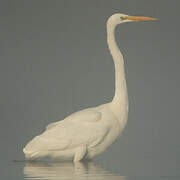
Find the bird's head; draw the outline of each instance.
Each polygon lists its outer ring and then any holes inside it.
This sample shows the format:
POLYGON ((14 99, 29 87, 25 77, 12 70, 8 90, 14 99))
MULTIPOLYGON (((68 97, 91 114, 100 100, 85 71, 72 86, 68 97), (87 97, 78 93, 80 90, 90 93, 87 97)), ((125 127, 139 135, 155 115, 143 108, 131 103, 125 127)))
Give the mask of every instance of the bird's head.
POLYGON ((116 25, 127 22, 140 21, 152 21, 157 19, 155 18, 150 17, 138 16, 131 16, 124 14, 116 13, 109 17, 108 22, 109 23, 113 24, 111 25, 116 25))

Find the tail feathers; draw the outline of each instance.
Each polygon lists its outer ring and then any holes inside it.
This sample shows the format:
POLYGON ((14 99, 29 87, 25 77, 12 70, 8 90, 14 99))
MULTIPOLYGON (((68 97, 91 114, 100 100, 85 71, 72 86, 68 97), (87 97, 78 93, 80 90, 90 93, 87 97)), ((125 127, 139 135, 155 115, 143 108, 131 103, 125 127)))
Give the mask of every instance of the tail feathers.
POLYGON ((24 147, 23 151, 25 155, 25 159, 29 160, 33 160, 39 157, 38 156, 38 155, 40 151, 39 151, 40 149, 38 147, 39 141, 38 143, 39 136, 36 137, 32 140, 24 147))
POLYGON ((37 136, 29 142, 24 148, 23 151, 25 155, 25 159, 28 160, 38 160, 43 158, 47 156, 48 156, 48 142, 46 142, 46 139, 39 136, 37 136))
POLYGON ((25 155, 25 159, 31 160, 36 159, 36 158, 39 153, 38 151, 29 151, 25 149, 27 148, 24 148, 23 151, 25 155))
POLYGON ((47 151, 37 151, 39 150, 35 151, 27 151, 24 149, 23 148, 24 155, 25 153, 25 159, 28 160, 32 160, 32 161, 36 160, 34 161, 38 160, 47 159, 49 156, 49 152, 47 151))
POLYGON ((62 151, 66 149, 69 146, 70 142, 71 141, 55 138, 57 137, 44 137, 41 135, 42 136, 37 136, 33 139, 24 147, 23 151, 26 159, 31 160, 40 159, 45 157, 49 157, 52 152, 57 151, 62 151))

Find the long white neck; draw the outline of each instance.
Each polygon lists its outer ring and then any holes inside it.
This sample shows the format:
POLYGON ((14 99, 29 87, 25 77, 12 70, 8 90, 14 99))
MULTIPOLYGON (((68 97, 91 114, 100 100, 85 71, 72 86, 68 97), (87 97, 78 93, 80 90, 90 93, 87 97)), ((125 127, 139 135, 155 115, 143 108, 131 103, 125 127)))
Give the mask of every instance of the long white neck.
POLYGON ((112 104, 112 108, 119 117, 119 113, 122 113, 122 111, 127 110, 128 112, 128 98, 126 82, 125 75, 124 63, 123 56, 119 49, 115 40, 115 31, 116 25, 110 22, 107 22, 107 40, 108 46, 114 62, 115 68, 115 92, 114 97, 111 103, 112 104))

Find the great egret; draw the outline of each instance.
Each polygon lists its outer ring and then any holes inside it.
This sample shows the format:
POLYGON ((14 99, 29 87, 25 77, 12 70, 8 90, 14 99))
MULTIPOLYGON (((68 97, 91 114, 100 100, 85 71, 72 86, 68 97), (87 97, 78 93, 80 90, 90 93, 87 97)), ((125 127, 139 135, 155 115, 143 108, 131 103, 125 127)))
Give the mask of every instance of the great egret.
POLYGON ((126 124, 128 116, 128 97, 126 83, 123 57, 116 43, 115 38, 115 29, 117 25, 122 23, 134 21, 146 21, 155 20, 155 18, 132 16, 117 13, 111 16, 107 21, 107 41, 109 49, 114 61, 115 69, 115 94, 113 100, 109 103, 79 111, 74 113, 67 117, 63 120, 53 123, 49 124, 46 129, 41 135, 37 136, 28 143, 23 150, 25 154, 25 158, 29 160, 40 160, 44 159, 53 160, 72 160, 75 162, 80 161, 84 159, 91 159, 97 155, 101 153, 116 140, 123 130, 126 124))

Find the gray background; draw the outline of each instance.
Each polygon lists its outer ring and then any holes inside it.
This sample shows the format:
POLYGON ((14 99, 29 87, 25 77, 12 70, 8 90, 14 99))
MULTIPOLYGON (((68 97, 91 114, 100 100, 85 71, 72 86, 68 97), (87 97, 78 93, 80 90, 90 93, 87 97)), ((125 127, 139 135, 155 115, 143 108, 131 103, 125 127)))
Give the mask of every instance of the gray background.
MULTIPOLYGON (((78 0, 72 1, 68 0, 40 1, 30 0, 28 1, 1 1, 0 10, 0 81, 1 85, 0 92, 0 155, 1 163, 24 158, 22 151, 23 146, 36 135, 42 132, 47 124, 58 119, 62 119, 73 112, 84 108, 106 103, 112 99, 114 91, 114 69, 112 59, 107 48, 106 39, 106 20, 111 14, 118 12, 133 15, 139 15, 157 17, 157 22, 126 23, 117 28, 116 39, 125 57, 126 73, 130 105, 130 111, 127 126, 120 139, 104 153, 95 159, 113 172, 118 172, 123 175, 180 175, 180 145, 179 141, 180 133, 179 129, 180 123, 179 112, 180 102, 179 87, 180 67, 180 40, 179 36, 180 28, 180 0, 153 0, 149 1, 141 0, 105 0, 78 0)), ((1 165, 4 174, 7 170, 5 166, 1 165)))

